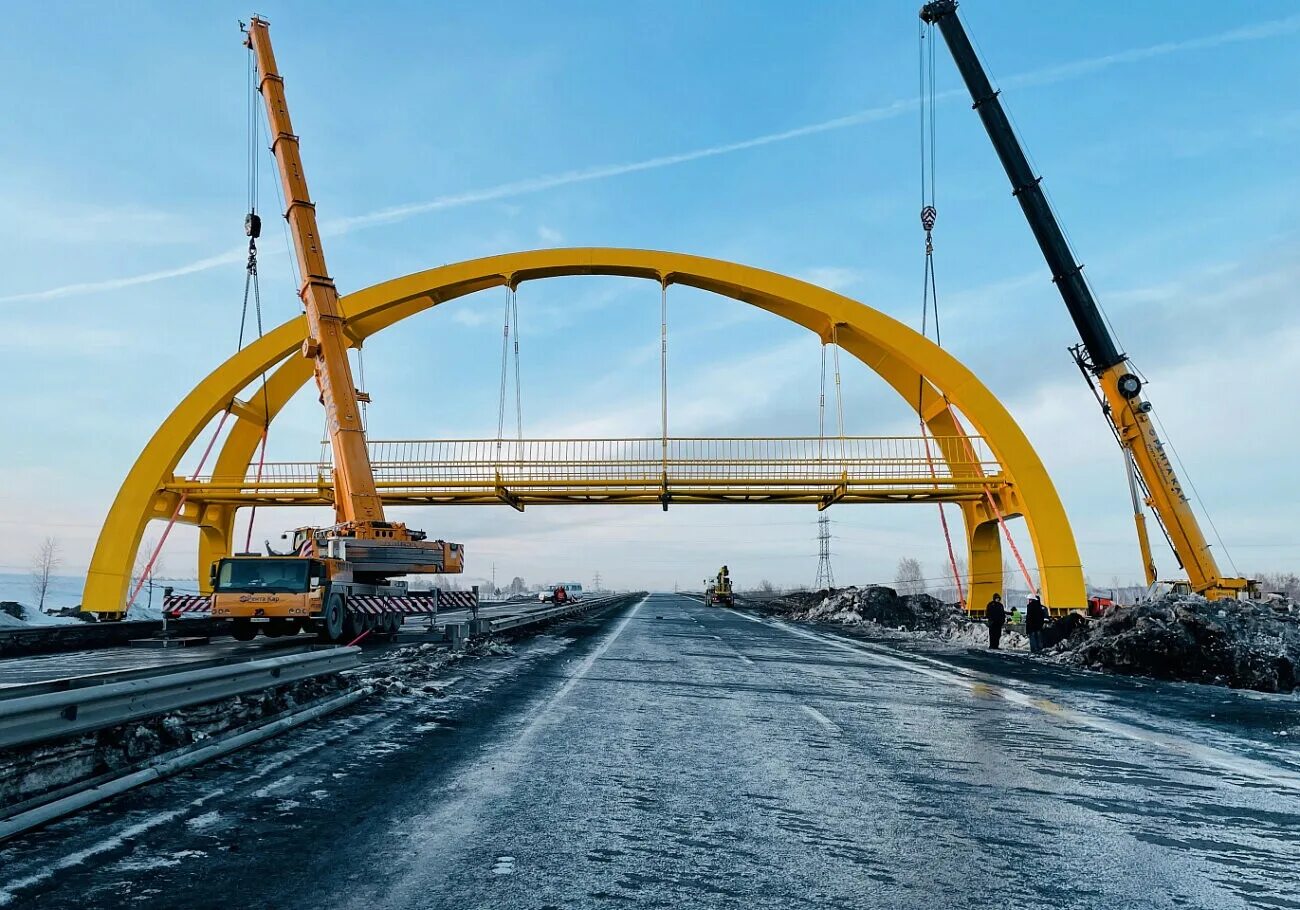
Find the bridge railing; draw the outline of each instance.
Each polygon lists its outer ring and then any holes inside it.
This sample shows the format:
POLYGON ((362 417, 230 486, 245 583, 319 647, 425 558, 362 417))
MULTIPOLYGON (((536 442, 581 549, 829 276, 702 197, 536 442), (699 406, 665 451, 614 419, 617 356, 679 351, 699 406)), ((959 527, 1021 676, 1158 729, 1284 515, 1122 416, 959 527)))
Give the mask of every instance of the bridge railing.
MULTIPOLYGON (((914 488, 927 485, 968 487, 1001 482, 1002 469, 980 437, 706 437, 674 437, 667 439, 648 437, 611 439, 487 439, 371 441, 369 446, 377 483, 382 490, 482 487, 565 489, 583 485, 631 488, 670 486, 749 487, 788 486, 833 488, 840 485, 914 488)), ((243 475, 195 477, 196 484, 209 488, 320 489, 331 484, 332 466, 328 460, 269 463, 250 467, 243 475)))

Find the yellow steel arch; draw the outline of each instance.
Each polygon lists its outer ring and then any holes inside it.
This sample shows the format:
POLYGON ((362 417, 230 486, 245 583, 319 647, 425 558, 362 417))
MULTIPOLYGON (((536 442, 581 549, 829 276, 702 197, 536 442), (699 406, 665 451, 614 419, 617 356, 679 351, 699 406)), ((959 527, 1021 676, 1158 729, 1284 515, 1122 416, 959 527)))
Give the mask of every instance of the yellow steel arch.
MULTIPOLYGON (((437 304, 489 288, 556 276, 595 275, 634 277, 695 287, 751 304, 806 327, 828 342, 834 334, 841 346, 886 380, 919 414, 935 436, 963 435, 947 405, 954 405, 986 440, 1011 483, 995 497, 1003 517, 1024 516, 1033 543, 1044 601, 1054 608, 1082 607, 1087 599, 1076 545, 1061 501, 1040 459, 1008 411, 968 369, 937 345, 887 315, 836 293, 790 277, 735 263, 677 253, 609 248, 576 248, 511 253, 439 267, 377 284, 344 297, 341 302, 354 346, 380 330, 437 304)), ((236 419, 219 452, 212 472, 227 476, 247 469, 266 422, 312 377, 311 362, 295 354, 306 334, 301 317, 285 322, 226 361, 200 382, 166 419, 140 454, 115 498, 96 545, 83 597, 84 610, 111 615, 124 610, 133 563, 147 522, 170 517, 178 508, 176 495, 163 490, 187 450, 216 414, 229 409, 236 419), (235 396, 271 369, 266 395, 244 403, 235 396)), ((996 515, 984 502, 963 503, 970 572, 969 602, 978 607, 1001 586, 1001 546, 996 515)), ((234 520, 233 507, 179 502, 179 521, 200 527, 199 578, 204 582, 210 560, 230 552, 234 520)))

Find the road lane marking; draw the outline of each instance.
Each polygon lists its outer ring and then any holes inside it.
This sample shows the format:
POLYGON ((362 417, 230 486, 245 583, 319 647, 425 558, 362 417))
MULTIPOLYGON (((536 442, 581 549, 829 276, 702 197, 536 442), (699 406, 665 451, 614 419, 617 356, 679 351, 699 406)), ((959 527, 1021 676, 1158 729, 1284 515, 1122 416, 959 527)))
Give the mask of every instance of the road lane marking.
POLYGON ((1262 761, 1239 756, 1216 747, 1201 744, 1079 711, 1011 687, 999 679, 975 672, 956 669, 937 660, 920 655, 910 655, 905 659, 886 647, 829 633, 819 633, 797 628, 787 623, 735 612, 744 619, 856 654, 866 659, 948 683, 955 683, 978 695, 992 694, 1012 703, 1037 710, 1068 723, 1087 727, 1171 752, 1192 760, 1258 780, 1287 790, 1300 790, 1300 774, 1288 767, 1279 768, 1262 761))
POLYGON ((841 729, 822 713, 808 705, 800 705, 801 710, 829 730, 835 735, 840 735, 841 729))

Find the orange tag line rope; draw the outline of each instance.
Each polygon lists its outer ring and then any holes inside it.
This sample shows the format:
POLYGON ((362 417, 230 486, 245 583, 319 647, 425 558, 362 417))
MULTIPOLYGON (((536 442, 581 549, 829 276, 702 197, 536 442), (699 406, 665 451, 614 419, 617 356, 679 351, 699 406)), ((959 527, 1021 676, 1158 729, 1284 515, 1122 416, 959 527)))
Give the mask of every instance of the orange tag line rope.
MULTIPOLYGON (((158 557, 187 500, 188 490, 180 495, 176 506, 166 526, 137 583, 127 600, 128 607, 133 604, 140 591, 151 575, 158 557)), ((224 411, 191 479, 197 481, 230 412, 224 411)))
MULTIPOLYGON (((986 500, 996 517, 1000 527, 1008 543, 1029 591, 1034 595, 1039 593, 1029 573, 1004 517, 997 505, 988 485, 984 483, 983 488, 986 500)), ((973 463, 978 464, 978 458, 962 423, 949 402, 945 398, 945 404, 959 434, 965 445, 973 463)))

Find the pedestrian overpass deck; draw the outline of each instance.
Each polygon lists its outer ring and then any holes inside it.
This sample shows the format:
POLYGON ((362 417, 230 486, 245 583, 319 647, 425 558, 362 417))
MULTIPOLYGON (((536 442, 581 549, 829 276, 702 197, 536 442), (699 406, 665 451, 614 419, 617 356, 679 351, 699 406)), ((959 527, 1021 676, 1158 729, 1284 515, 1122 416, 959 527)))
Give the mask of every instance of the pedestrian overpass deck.
MULTIPOLYGON (((1009 485, 1006 474, 981 437, 872 437, 653 437, 605 439, 483 439, 370 441, 369 447, 378 489, 385 505, 509 505, 521 511, 527 505, 579 503, 639 504, 746 503, 805 503, 824 508, 834 503, 959 502, 980 499, 1009 485)), ((332 505, 333 499, 332 463, 326 445, 317 461, 254 463, 243 474, 173 477, 160 492, 165 496, 183 496, 188 503, 246 506, 332 505)))

